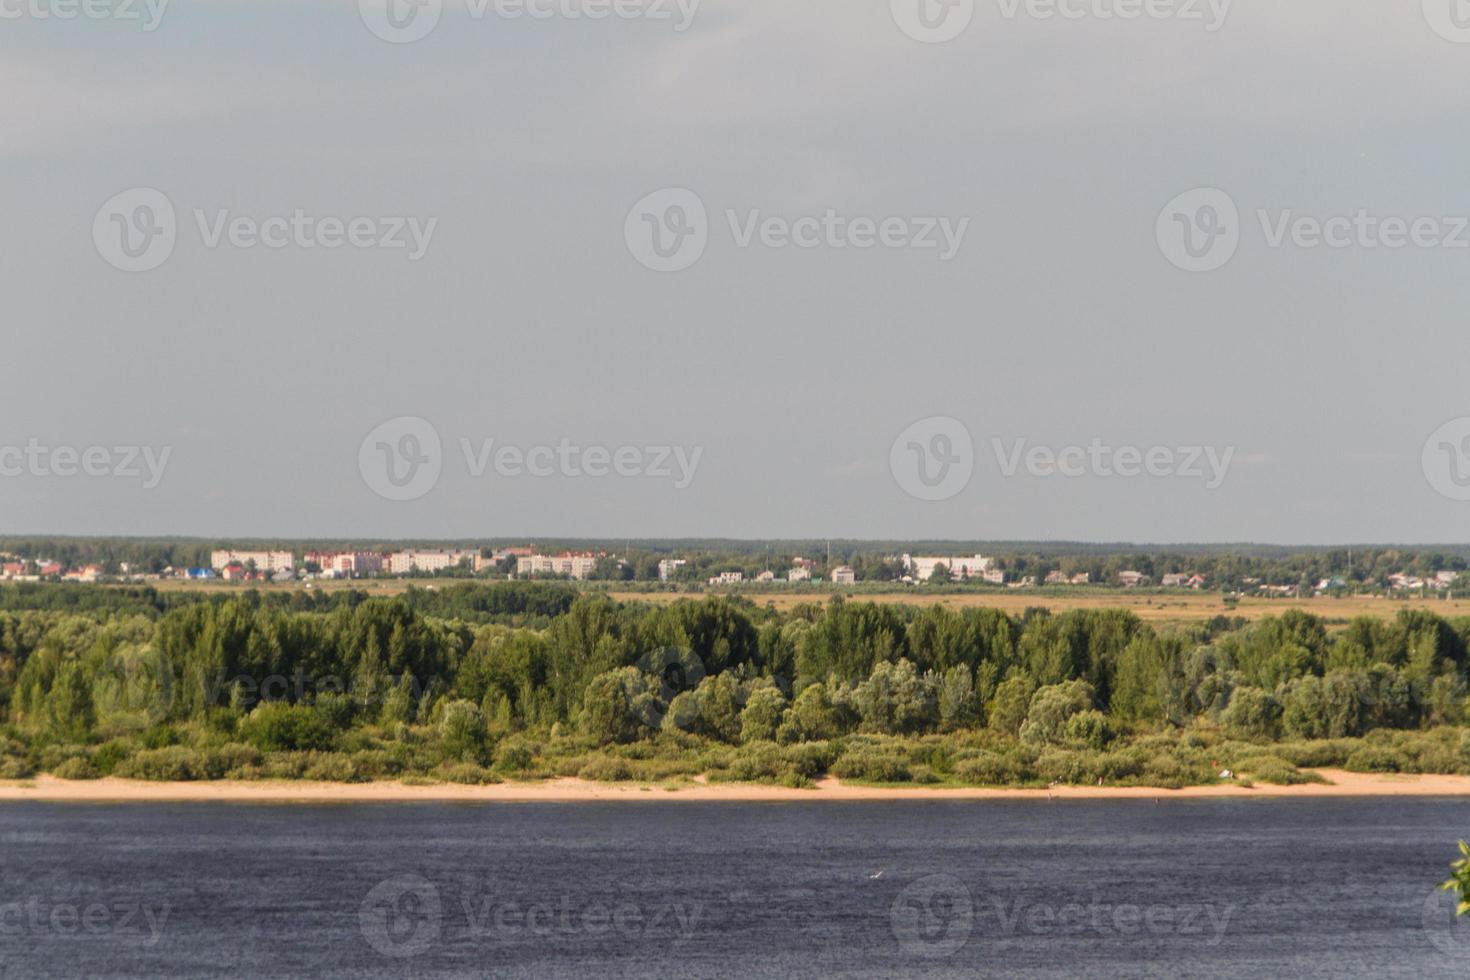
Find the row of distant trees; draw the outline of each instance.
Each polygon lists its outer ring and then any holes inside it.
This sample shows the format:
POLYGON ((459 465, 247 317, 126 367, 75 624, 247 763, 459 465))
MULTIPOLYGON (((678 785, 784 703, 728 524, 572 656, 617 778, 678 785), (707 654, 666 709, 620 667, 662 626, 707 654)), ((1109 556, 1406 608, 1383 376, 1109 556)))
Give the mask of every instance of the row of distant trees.
MULTIPOLYGON (((219 712, 247 715, 264 699, 311 708, 327 698, 335 724, 346 725, 431 721, 443 705, 464 702, 502 731, 579 726, 604 740, 626 740, 671 727, 739 740, 750 709, 752 730, 798 741, 863 730, 899 734, 987 726, 1019 735, 1038 704, 1058 703, 1061 729, 1074 713, 1097 712, 1087 723, 1098 730, 1182 726, 1203 715, 1250 737, 1332 737, 1464 721, 1470 623, 1407 610, 1390 622, 1360 618, 1332 635, 1316 617, 1295 611, 1252 625, 1228 621, 1158 631, 1126 611, 1029 612, 1019 617, 988 609, 911 608, 850 601, 777 612, 735 599, 713 598, 664 606, 618 602, 549 584, 467 584, 388 599, 344 592, 328 597, 256 595, 162 600, 146 591, 90 590, 110 597, 97 605, 0 611, 0 719, 20 730, 83 742, 131 726, 206 720, 219 712)), ((47 589, 31 592, 44 607, 47 589)))

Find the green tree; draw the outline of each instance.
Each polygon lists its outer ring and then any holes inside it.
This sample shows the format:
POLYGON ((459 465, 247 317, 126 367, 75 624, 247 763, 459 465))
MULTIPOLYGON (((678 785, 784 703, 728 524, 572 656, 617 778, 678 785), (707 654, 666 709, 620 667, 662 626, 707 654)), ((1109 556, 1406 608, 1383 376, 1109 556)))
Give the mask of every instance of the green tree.
POLYGON ((770 685, 757 687, 751 691, 740 717, 740 739, 743 744, 753 741, 771 741, 776 739, 779 726, 786 707, 786 699, 779 689, 770 685))
POLYGON ((1067 721, 1075 714, 1090 709, 1094 702, 1093 688, 1086 681, 1075 680, 1064 683, 1042 687, 1033 695, 1025 723, 1021 726, 1020 737, 1022 741, 1034 745, 1057 744, 1063 740, 1067 721))
POLYGON ((483 711, 473 702, 462 698, 445 703, 440 721, 440 738, 446 754, 465 761, 482 762, 486 755, 488 732, 483 711))

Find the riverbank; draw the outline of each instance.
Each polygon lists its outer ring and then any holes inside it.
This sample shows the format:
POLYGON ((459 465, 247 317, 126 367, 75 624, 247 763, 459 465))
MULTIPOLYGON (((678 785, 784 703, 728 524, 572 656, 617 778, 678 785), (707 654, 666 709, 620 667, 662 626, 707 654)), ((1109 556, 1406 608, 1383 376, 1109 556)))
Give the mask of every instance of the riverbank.
POLYGON ((846 784, 835 778, 820 779, 811 790, 769 785, 688 783, 664 786, 563 779, 529 783, 406 785, 398 782, 340 783, 289 781, 148 782, 112 778, 71 781, 42 775, 31 780, 0 782, 0 801, 80 802, 378 803, 395 802, 638 802, 661 801, 700 802, 776 802, 913 800, 1021 800, 1154 799, 1430 796, 1470 796, 1470 776, 1366 774, 1324 769, 1316 771, 1328 782, 1286 786, 1259 784, 1249 787, 1232 782, 1173 790, 1144 787, 1057 786, 1047 789, 880 787, 846 784))

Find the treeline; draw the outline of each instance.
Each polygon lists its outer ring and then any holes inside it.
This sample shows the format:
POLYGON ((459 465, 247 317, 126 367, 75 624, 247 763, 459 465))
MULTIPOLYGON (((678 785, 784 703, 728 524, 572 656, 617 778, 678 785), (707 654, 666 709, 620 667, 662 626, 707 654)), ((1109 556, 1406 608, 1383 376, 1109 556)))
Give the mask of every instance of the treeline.
POLYGON ((1407 729, 1465 722, 1469 621, 1404 610, 1392 622, 1358 618, 1334 635, 1314 616, 1295 611, 1253 625, 1229 620, 1157 631, 1126 611, 1029 612, 1019 617, 988 609, 916 608, 838 600, 779 613, 738 599, 712 598, 663 606, 618 602, 548 584, 509 584, 412 591, 403 596, 252 594, 164 600, 144 590, 122 593, 118 604, 88 604, 61 589, 26 592, 38 608, 0 611, 0 720, 20 742, 88 744, 174 726, 247 733, 261 749, 329 749, 351 730, 425 726, 485 752, 513 733, 579 733, 595 744, 626 744, 664 733, 683 733, 728 743, 821 741, 857 733, 908 736, 982 728, 1044 744, 1073 740, 1102 747, 1119 733, 1178 730, 1204 722, 1250 740, 1348 738, 1380 728, 1407 729))

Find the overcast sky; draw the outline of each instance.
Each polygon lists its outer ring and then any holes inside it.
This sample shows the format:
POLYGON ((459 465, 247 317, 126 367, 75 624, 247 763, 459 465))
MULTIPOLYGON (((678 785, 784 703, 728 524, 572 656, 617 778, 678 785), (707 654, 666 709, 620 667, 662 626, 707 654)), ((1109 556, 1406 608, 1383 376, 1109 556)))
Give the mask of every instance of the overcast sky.
POLYGON ((639 17, 569 18, 570 0, 545 0, 550 18, 514 18, 458 0, 385 14, 351 0, 235 3, 173 0, 158 19, 57 19, 69 0, 0 0, 0 532, 405 537, 544 535, 1042 539, 1315 543, 1467 540, 1470 417, 1469 46, 1447 0, 1154 1, 1167 17, 1114 18, 1130 0, 1070 0, 1073 19, 1009 0, 918 10, 906 0, 684 0, 618 0, 639 17), (1338 222, 1330 247, 1301 218, 1338 222))

